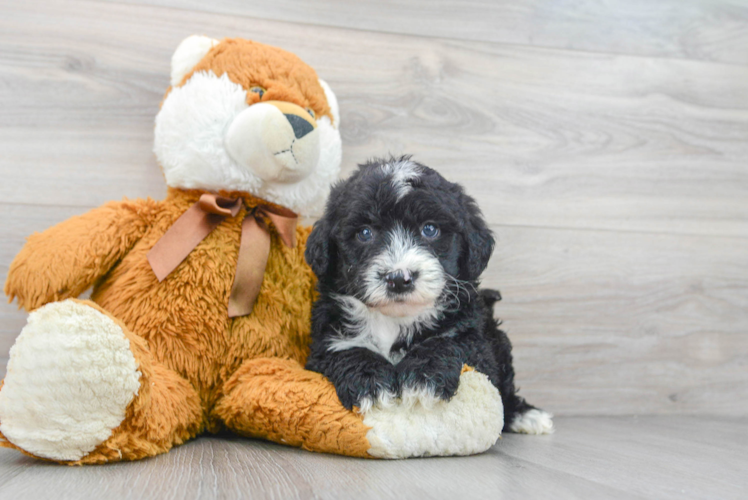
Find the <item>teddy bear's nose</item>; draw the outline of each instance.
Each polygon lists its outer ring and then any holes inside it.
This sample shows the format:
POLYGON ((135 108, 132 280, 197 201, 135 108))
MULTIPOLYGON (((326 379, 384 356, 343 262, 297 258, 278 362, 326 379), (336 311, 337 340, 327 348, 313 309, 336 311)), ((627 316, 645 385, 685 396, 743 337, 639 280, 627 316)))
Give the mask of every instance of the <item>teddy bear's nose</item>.
POLYGON ((284 115, 292 126, 294 134, 297 139, 300 139, 306 135, 314 130, 314 128, 310 122, 299 116, 294 114, 284 114, 284 115))

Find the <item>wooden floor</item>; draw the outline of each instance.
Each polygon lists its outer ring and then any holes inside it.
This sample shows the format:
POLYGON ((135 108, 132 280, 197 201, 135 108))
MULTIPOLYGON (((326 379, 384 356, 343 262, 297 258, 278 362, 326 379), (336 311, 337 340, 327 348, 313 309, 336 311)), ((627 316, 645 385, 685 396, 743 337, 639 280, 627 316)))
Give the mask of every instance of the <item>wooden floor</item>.
MULTIPOLYGON (((0 498, 211 498, 220 496, 366 498, 394 497, 509 498, 746 498, 748 387, 748 0, 407 0, 278 0, 261 2, 242 0, 0 0, 0 283, 27 235, 114 199, 165 196, 164 180, 152 154, 153 122, 168 82, 170 56, 187 35, 239 36, 286 48, 311 64, 336 92, 340 101, 344 175, 371 155, 411 153, 475 195, 499 241, 483 283, 503 291, 498 311, 514 343, 518 383, 527 399, 561 416, 556 436, 535 438, 508 436, 489 453, 474 458, 371 462, 310 454, 265 443, 226 438, 201 439, 162 457, 139 463, 80 469, 43 465, 9 451, 0 451, 0 498)), ((0 378, 10 349, 27 315, 0 303, 0 378)))
POLYGON ((487 453, 473 457, 415 459, 403 461, 375 461, 316 454, 274 444, 228 436, 201 438, 174 450, 167 455, 140 462, 78 468, 44 464, 9 450, 0 450, 0 499, 93 499, 112 498, 173 500, 226 498, 289 499, 384 499, 388 498, 437 499, 570 499, 745 499, 748 488, 748 419, 673 416, 653 417, 571 417, 557 419, 558 431, 555 435, 539 437, 507 435, 487 453))

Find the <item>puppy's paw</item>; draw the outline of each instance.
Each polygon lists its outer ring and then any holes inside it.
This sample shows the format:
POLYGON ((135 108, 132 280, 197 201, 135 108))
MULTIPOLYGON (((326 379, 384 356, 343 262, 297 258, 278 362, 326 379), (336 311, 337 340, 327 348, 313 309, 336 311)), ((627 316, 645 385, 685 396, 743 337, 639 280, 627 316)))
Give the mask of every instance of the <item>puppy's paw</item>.
POLYGON ((376 396, 368 396, 361 399, 355 406, 358 407, 358 413, 365 414, 369 412, 373 408, 385 409, 393 407, 397 401, 398 393, 388 390, 379 392, 376 396))
POLYGON ((450 398, 437 396, 433 387, 434 386, 426 385, 401 387, 401 404, 407 407, 412 407, 419 404, 425 408, 429 409, 433 408, 437 402, 450 398))
POLYGON ((457 391, 463 364, 458 358, 443 359, 439 358, 406 358, 397 365, 397 378, 401 391, 402 402, 406 404, 413 404, 418 401, 425 406, 431 406, 435 401, 451 399, 457 391))
POLYGON ((359 408, 359 412, 364 413, 375 404, 387 406, 397 397, 398 391, 397 375, 392 365, 386 365, 375 369, 368 369, 362 372, 345 378, 335 383, 336 391, 339 398, 344 407, 350 410, 355 406, 359 408))
POLYGON ((517 416, 510 424, 510 428, 512 432, 518 433, 539 435, 542 434, 550 434, 554 432, 553 415, 545 411, 534 408, 526 412, 517 416))

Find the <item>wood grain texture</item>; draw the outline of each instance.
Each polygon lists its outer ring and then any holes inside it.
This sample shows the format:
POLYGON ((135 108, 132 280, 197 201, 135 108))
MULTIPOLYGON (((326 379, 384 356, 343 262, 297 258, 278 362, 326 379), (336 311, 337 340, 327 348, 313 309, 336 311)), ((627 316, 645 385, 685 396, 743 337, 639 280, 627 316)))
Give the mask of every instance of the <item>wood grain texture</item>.
POLYGON ((501 227, 493 227, 500 240, 484 279, 484 286, 499 287, 505 300, 495 308, 513 342, 518 384, 527 399, 561 414, 686 413, 746 415, 748 391, 748 292, 745 282, 748 272, 745 241, 740 239, 610 232, 501 227))
POLYGON ((128 3, 153 4, 208 12, 383 32, 579 50, 718 61, 748 65, 748 4, 728 0, 631 0, 627 1, 553 0, 471 0, 458 2, 451 0, 410 0, 406 2, 391 0, 358 0, 354 2, 343 0, 314 1, 313 7, 302 0, 281 0, 270 2, 248 2, 241 0, 216 0, 209 2, 194 0, 123 0, 128 3))
POLYGON ((0 449, 0 498, 55 499, 121 498, 125 499, 246 498, 268 499, 433 498, 552 498, 673 499, 717 498, 726 500, 743 498, 748 483, 744 471, 748 464, 744 451, 748 443, 748 422, 744 420, 672 417, 565 418, 557 420, 558 430, 555 435, 539 437, 507 435, 489 451, 479 456, 399 461, 372 461, 316 454, 268 443, 229 436, 199 439, 172 450, 169 454, 140 462, 78 468, 42 464, 11 450, 0 449))
MULTIPOLYGON (((165 185, 152 153, 153 120, 167 84, 170 55, 183 36, 194 33, 249 37, 294 51, 315 67, 337 92, 341 106, 345 172, 370 155, 407 152, 464 185, 477 198, 500 242, 483 282, 500 289, 506 299, 496 308, 514 342, 518 382, 527 399, 561 415, 672 413, 744 415, 748 412, 748 167, 748 67, 704 61, 641 57, 510 45, 485 37, 462 41, 425 15, 421 22, 432 27, 428 37, 366 31, 352 20, 338 28, 315 24, 314 10, 303 23, 269 20, 273 5, 257 5, 257 17, 154 6, 77 0, 3 2, 0 20, 0 196, 0 281, 27 235, 113 199, 165 195, 165 185)), ((26 317, 12 305, 0 304, 0 368, 26 317)), ((513 4, 518 10, 539 9, 539 17, 556 15, 558 9, 527 1, 513 4)), ((427 14, 438 18, 456 5, 438 1, 427 14)), ((646 29, 631 42, 657 48, 646 29)), ((718 16, 705 18, 702 30, 714 32, 718 16)), ((576 20, 592 31, 598 15, 576 20)), ((614 8, 627 9, 622 2, 608 2, 614 8)), ((496 24, 496 31, 507 33, 506 24, 496 24)), ((730 43, 740 45, 740 31, 730 43)))
POLYGON ((170 53, 187 32, 249 36, 299 53, 335 88, 341 101, 345 170, 375 154, 408 152, 466 185, 495 223, 549 227, 569 227, 700 234, 748 237, 748 176, 744 160, 748 155, 748 68, 690 61, 652 59, 390 35, 140 6, 69 1, 31 1, 9 6, 0 22, 0 44, 9 48, 0 55, 7 83, 0 94, 0 128, 5 129, 0 147, 9 152, 0 161, 10 179, 0 189, 3 201, 28 202, 27 173, 32 165, 37 174, 34 192, 44 204, 94 206, 114 197, 151 195, 158 170, 150 154, 152 123, 166 85, 170 53), (25 35, 30 28, 40 37, 25 35))

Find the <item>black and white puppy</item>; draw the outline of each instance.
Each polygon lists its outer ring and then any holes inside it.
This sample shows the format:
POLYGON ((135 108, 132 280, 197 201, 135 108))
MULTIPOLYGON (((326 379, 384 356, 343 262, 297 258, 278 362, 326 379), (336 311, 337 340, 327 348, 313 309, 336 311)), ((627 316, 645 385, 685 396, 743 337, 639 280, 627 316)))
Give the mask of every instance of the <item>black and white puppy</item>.
POLYGON ((323 217, 316 223, 307 243, 305 258, 319 279, 319 298, 313 309, 311 351, 306 368, 324 374, 334 385, 342 404, 349 409, 356 405, 365 413, 375 401, 384 404, 400 396, 404 402, 449 399, 457 392, 462 366, 466 364, 485 374, 499 390, 504 404, 505 430, 529 433, 543 433, 552 431, 551 415, 526 403, 516 392, 510 342, 493 317, 493 303, 501 298, 495 290, 477 290, 478 278, 487 266, 495 241, 474 200, 457 184, 449 182, 434 170, 403 157, 372 161, 362 165, 351 177, 333 186, 323 217))

